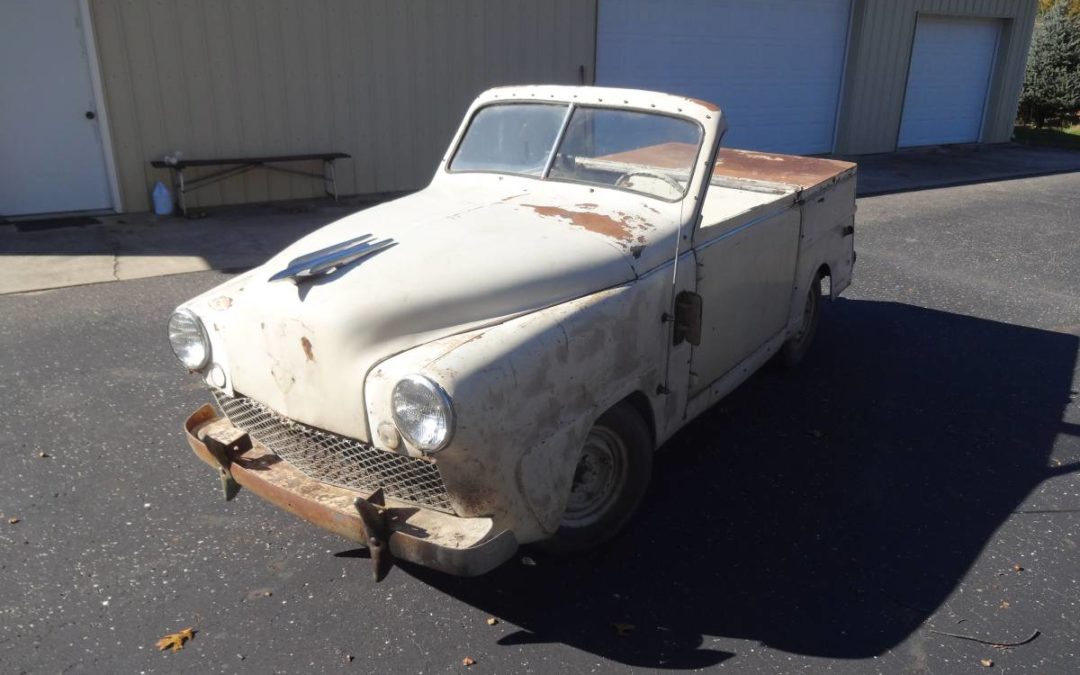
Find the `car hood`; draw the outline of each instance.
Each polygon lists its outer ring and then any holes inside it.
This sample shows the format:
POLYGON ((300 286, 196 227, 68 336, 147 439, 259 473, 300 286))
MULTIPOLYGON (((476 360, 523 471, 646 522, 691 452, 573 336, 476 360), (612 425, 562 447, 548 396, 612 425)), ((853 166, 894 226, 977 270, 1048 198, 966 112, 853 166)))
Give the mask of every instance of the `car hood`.
POLYGON ((211 338, 214 362, 220 365, 227 379, 226 389, 255 398, 285 416, 330 431, 369 440, 363 397, 365 376, 379 361, 431 340, 484 326, 633 280, 647 260, 641 253, 663 238, 665 229, 618 210, 601 211, 595 204, 583 203, 567 207, 514 188, 461 195, 450 186, 432 186, 418 193, 347 216, 308 235, 261 266, 186 304, 203 317, 211 338), (291 279, 269 280, 296 258, 366 234, 395 241, 394 245, 322 276, 297 282, 291 279))

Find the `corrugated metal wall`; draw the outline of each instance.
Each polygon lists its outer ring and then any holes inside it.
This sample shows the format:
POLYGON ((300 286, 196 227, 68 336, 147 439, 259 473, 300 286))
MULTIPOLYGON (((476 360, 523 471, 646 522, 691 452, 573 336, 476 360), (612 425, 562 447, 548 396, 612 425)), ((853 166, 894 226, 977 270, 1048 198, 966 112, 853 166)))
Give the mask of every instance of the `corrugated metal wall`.
MULTIPOLYGON (((417 189, 427 183, 472 97, 489 86, 514 83, 577 83, 582 65, 588 82, 594 74, 596 0, 210 0, 90 0, 124 207, 129 212, 149 209, 148 193, 155 180, 167 180, 167 172, 152 169, 148 162, 180 149, 189 158, 343 151, 354 157, 338 163, 338 184, 341 194, 417 189)), ((319 181, 256 170, 191 194, 190 206, 321 196, 319 181)))
POLYGON ((1002 142, 1010 140, 1038 0, 856 0, 848 56, 846 79, 840 113, 837 152, 853 154, 895 151, 905 93, 908 69, 918 13, 996 18, 1005 20, 989 97, 989 102, 983 133, 983 142, 1002 142))

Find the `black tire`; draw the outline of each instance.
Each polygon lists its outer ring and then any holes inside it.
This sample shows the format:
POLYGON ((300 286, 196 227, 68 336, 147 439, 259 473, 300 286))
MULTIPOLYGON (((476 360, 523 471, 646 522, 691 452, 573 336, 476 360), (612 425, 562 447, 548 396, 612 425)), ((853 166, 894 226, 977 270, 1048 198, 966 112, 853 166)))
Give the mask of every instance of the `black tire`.
POLYGON ((539 543, 539 547, 549 552, 560 554, 580 553, 599 546, 614 537, 629 521, 643 499, 651 477, 653 446, 651 434, 647 425, 633 405, 623 402, 610 409, 597 420, 590 431, 574 476, 571 495, 559 529, 552 538, 539 543), (604 479, 605 470, 610 470, 611 481, 604 479))
POLYGON ((780 351, 781 361, 785 367, 792 368, 799 365, 809 351, 818 327, 822 307, 821 278, 816 276, 808 291, 802 326, 798 333, 789 338, 783 345, 780 351))

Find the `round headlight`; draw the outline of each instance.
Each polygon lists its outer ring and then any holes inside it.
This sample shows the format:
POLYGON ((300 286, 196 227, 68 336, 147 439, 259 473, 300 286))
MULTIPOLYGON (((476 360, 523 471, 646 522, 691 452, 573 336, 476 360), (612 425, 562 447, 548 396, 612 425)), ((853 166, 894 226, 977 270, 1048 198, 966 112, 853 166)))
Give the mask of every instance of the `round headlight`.
POLYGON ((420 375, 411 375, 396 383, 392 393, 392 414, 395 425, 409 443, 425 452, 435 452, 445 447, 452 436, 454 423, 452 405, 449 397, 442 388, 427 378, 420 375))
POLYGON ((193 371, 203 369, 210 362, 210 343, 204 327, 200 319, 193 313, 184 308, 173 313, 169 321, 168 328, 170 344, 177 357, 186 368, 193 371))

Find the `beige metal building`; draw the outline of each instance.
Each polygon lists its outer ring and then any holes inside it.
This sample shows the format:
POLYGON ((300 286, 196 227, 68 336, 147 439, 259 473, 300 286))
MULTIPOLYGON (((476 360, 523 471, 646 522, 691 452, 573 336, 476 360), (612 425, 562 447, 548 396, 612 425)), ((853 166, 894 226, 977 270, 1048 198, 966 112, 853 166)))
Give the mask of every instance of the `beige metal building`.
MULTIPOLYGON (((1009 141, 1036 9, 1036 0, 433 0, 3 0, 0 4, 0 216, 79 211, 148 211, 152 186, 170 176, 150 163, 181 151, 186 159, 336 152, 352 155, 337 163, 338 190, 346 195, 415 189, 425 185, 469 101, 485 87, 514 83, 590 83, 660 89, 714 100, 730 118, 726 145, 800 153, 879 153, 915 145, 1009 141)), ((324 193, 318 180, 256 170, 192 193, 187 203, 202 206, 309 197, 324 193)))

